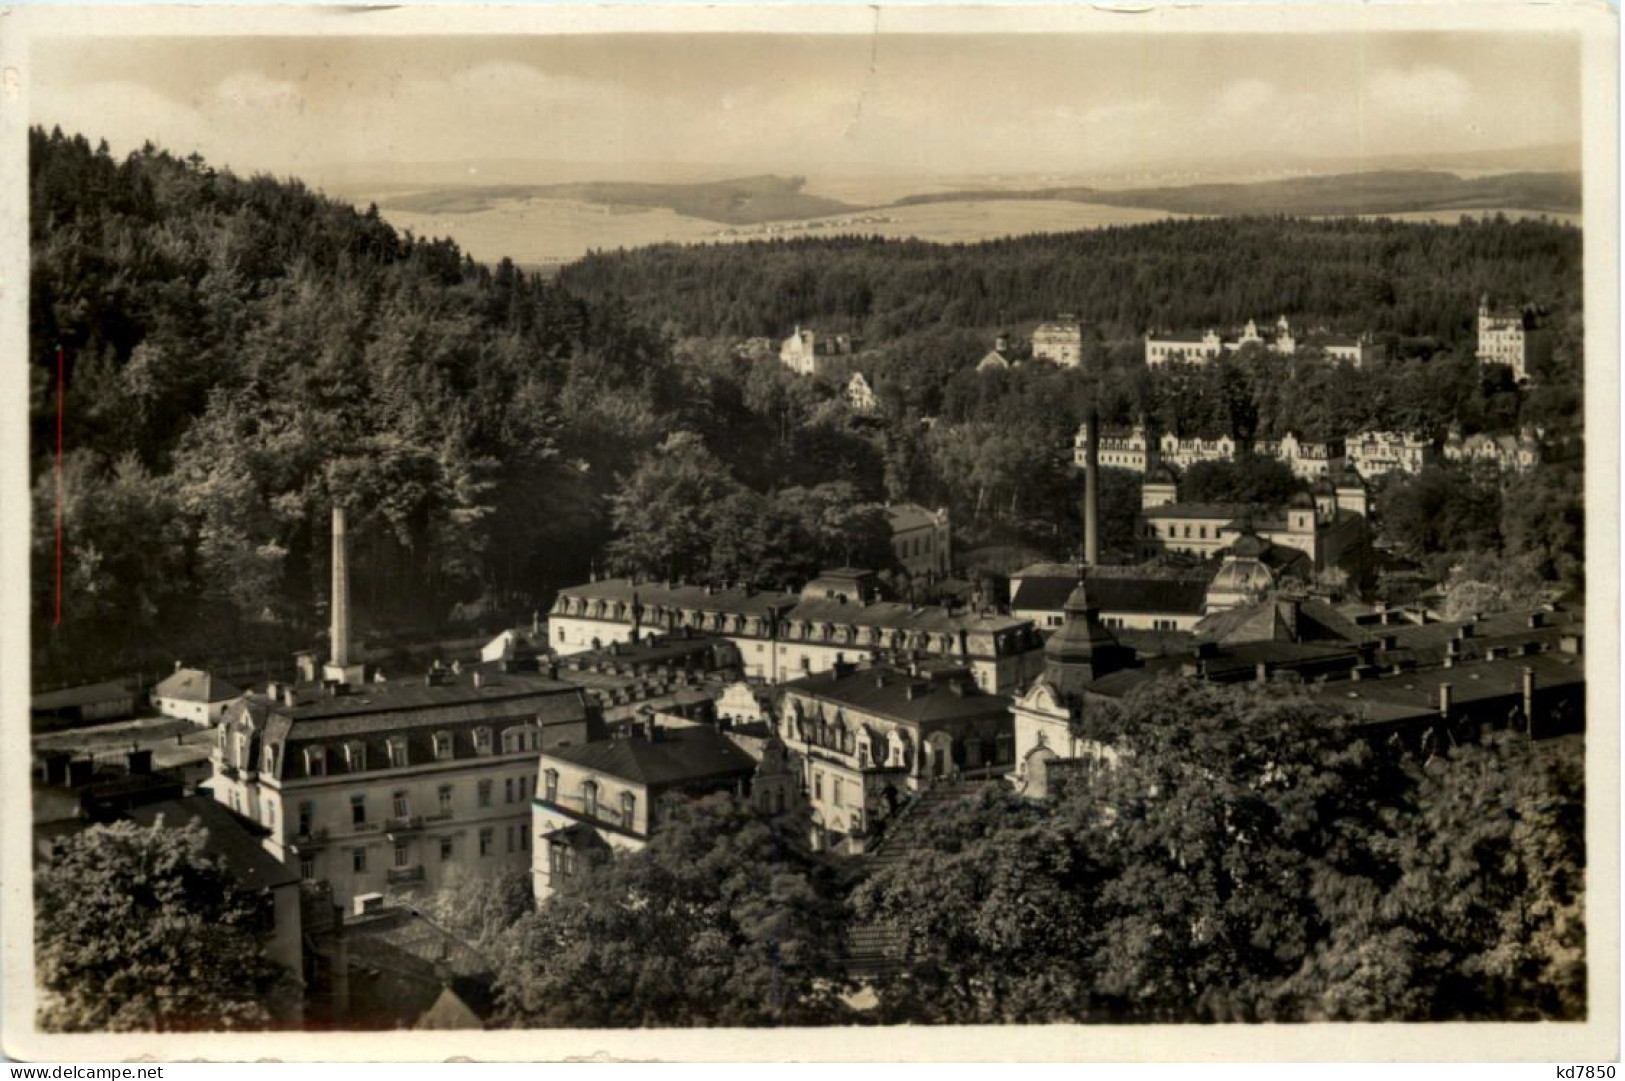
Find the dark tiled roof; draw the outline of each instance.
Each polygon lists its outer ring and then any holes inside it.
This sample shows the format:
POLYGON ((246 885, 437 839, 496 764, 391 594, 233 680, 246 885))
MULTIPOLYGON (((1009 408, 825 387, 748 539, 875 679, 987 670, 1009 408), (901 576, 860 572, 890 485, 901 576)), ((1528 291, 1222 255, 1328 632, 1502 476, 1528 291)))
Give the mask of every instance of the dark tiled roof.
POLYGON ((1245 504, 1180 502, 1146 509, 1141 513, 1148 519, 1161 518, 1217 519, 1229 523, 1244 517, 1250 513, 1251 508, 1245 504))
POLYGON ((557 759, 596 772, 653 787, 675 786, 735 776, 747 777, 754 772, 756 763, 748 754, 714 729, 703 725, 657 728, 657 738, 651 739, 640 735, 599 741, 557 749, 544 755, 542 760, 557 759))
POLYGON ((708 590, 701 585, 666 585, 656 582, 633 582, 629 579, 620 578, 568 587, 560 591, 560 596, 577 597, 596 600, 631 602, 635 596, 646 609, 657 606, 714 612, 762 615, 794 605, 798 599, 795 593, 768 591, 750 591, 738 589, 708 590))
POLYGON ((207 851, 219 857, 226 869, 243 888, 252 890, 267 889, 299 883, 298 874, 276 859, 262 847, 250 824, 210 797, 195 796, 147 804, 130 810, 128 816, 142 826, 152 826, 161 818, 166 827, 179 828, 196 821, 208 834, 207 851))
POLYGON ((1009 699, 1004 696, 984 693, 962 676, 934 679, 912 676, 906 672, 882 666, 841 672, 833 669, 785 684, 787 692, 838 704, 861 712, 918 725, 1008 713, 1009 699), (914 698, 909 697, 909 687, 914 688, 914 698))
MULTIPOLYGON (((1085 578, 1090 600, 1103 612, 1131 612, 1200 614, 1205 603, 1207 582, 1202 578, 1157 576, 1133 577, 1097 575, 1090 571, 1085 578)), ((1049 611, 1059 611, 1077 583, 1075 575, 1068 577, 1030 578, 1023 580, 1011 602, 1012 609, 1049 611)))

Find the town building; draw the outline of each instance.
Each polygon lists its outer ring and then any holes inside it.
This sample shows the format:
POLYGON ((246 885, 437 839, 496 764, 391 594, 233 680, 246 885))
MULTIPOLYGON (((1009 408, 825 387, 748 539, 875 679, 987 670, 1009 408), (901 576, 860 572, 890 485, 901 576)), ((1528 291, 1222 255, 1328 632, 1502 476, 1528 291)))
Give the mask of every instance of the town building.
POLYGON ((1171 502, 1150 505, 1143 491, 1139 528, 1139 557, 1148 560, 1167 553, 1181 553, 1205 560, 1219 556, 1249 534, 1271 544, 1300 551, 1311 560, 1317 572, 1337 564, 1345 554, 1365 540, 1365 518, 1361 515, 1334 505, 1319 504, 1308 493, 1298 492, 1285 508, 1256 508, 1242 504, 1171 502))
POLYGON ((779 734, 803 767, 802 783, 809 796, 815 843, 821 848, 860 853, 876 824, 894 813, 903 799, 935 781, 963 776, 992 777, 1003 775, 1013 765, 1013 732, 1009 698, 984 692, 962 668, 920 674, 884 665, 866 666, 844 662, 827 670, 786 684, 779 714, 779 734))
POLYGON ((1057 321, 1040 324, 1032 333, 1032 352, 1034 359, 1046 361, 1062 367, 1072 368, 1081 364, 1083 335, 1081 325, 1072 315, 1062 315, 1057 321))
MULTIPOLYGON (((1199 436, 1182 437, 1165 431, 1158 439, 1157 461, 1183 469, 1202 462, 1233 461, 1237 451, 1237 442, 1227 434, 1210 438, 1199 436)), ((1147 472, 1156 466, 1157 462, 1148 462, 1147 472)))
MULTIPOLYGON (((1102 426, 1098 455, 1101 466, 1131 470, 1144 473, 1160 461, 1160 443, 1150 437, 1144 424, 1140 423, 1128 428, 1102 426)), ((1076 468, 1086 470, 1089 426, 1087 420, 1079 426, 1074 438, 1073 461, 1076 468)))
POLYGON ((1256 440, 1253 445, 1253 452, 1260 456, 1273 457, 1289 467, 1295 476, 1301 479, 1312 479, 1328 476, 1343 469, 1346 461, 1346 448, 1343 440, 1337 439, 1318 441, 1301 439, 1294 433, 1289 431, 1281 440, 1256 440))
MULTIPOLYGON (((639 851, 671 812, 673 800, 724 791, 746 799, 762 764, 717 729, 704 725, 663 725, 652 720, 619 737, 552 749, 540 755, 531 807, 532 854, 530 860, 536 899, 543 902, 586 863, 618 851, 639 851)), ((769 765, 770 772, 787 772, 782 761, 769 765)), ((775 795, 787 797, 786 786, 779 786, 775 795)))
POLYGON ((1077 581, 1063 606, 1063 625, 1046 641, 1043 673, 1013 702, 1015 771, 1012 780, 1018 791, 1040 799, 1049 793, 1051 772, 1059 762, 1111 761, 1114 751, 1082 734, 1078 725, 1099 681, 1136 668, 1139 662, 1134 650, 1121 644, 1100 619, 1099 611, 1092 601, 1086 581, 1077 581))
POLYGON ((977 365, 977 370, 981 372, 996 370, 1008 370, 1019 363, 1015 358, 1009 339, 1006 335, 1001 334, 996 338, 994 347, 980 359, 977 365))
MULTIPOLYGON (((1098 565, 1084 568, 1081 578, 1104 626, 1112 630, 1165 631, 1192 631, 1206 613, 1206 599, 1211 572, 1203 568, 1098 565)), ((1046 632, 1065 625, 1065 603, 1080 582, 1079 568, 1059 563, 1037 563, 1019 570, 1010 577, 1010 613, 1016 618, 1030 621, 1046 632)))
POLYGON ((822 671, 842 661, 854 661, 866 656, 967 665, 984 689, 1002 693, 1026 681, 1035 673, 1040 640, 1029 622, 968 609, 877 600, 851 576, 838 576, 851 590, 833 587, 825 575, 798 594, 613 580, 598 581, 561 590, 548 617, 556 653, 577 651, 582 640, 627 642, 644 628, 663 631, 686 627, 730 640, 738 649, 744 674, 752 680, 777 683, 822 671))
POLYGON ((1205 365, 1250 346, 1284 357, 1312 354, 1362 367, 1382 354, 1369 334, 1350 335, 1318 330, 1299 336, 1283 314, 1273 325, 1261 325, 1250 319, 1238 333, 1226 336, 1214 329, 1146 334, 1145 340, 1145 362, 1151 369, 1176 364, 1205 365))
POLYGON ((1494 306, 1489 294, 1481 297, 1477 315, 1477 334, 1476 357, 1482 365, 1498 364, 1508 366, 1517 382, 1527 381, 1531 364, 1549 355, 1551 347, 1550 334, 1541 326, 1538 314, 1532 307, 1516 308, 1494 306))
POLYGON ((98 683, 64 688, 33 694, 30 703, 31 730, 39 732, 123 719, 134 716, 140 696, 134 688, 124 681, 107 681, 98 683))
POLYGON ((177 661, 175 671, 155 686, 150 696, 153 707, 163 715, 185 720, 200 726, 208 726, 218 723, 231 703, 241 698, 244 692, 233 684, 200 669, 184 667, 177 661))
POLYGON ((879 408, 879 401, 872 386, 862 372, 854 372, 844 389, 844 400, 853 412, 864 415, 874 414, 879 408))
POLYGON ((1461 464, 1477 464, 1491 466, 1503 472, 1516 473, 1527 472, 1541 462, 1541 443, 1533 429, 1523 428, 1517 436, 1477 433, 1463 438, 1459 431, 1452 429, 1443 447, 1443 456, 1446 461, 1461 464))
POLYGON ((779 354, 781 362, 794 373, 805 376, 817 374, 822 371, 827 358, 851 356, 861 351, 861 339, 845 334, 819 335, 815 331, 797 326, 793 334, 781 343, 779 354))
POLYGON ((895 561, 914 576, 945 577, 952 573, 951 534, 951 519, 947 508, 932 510, 915 503, 902 503, 887 507, 895 561))
POLYGON ((1365 477, 1373 477, 1395 472, 1415 475, 1432 462, 1437 454, 1432 441, 1415 434, 1389 431, 1363 431, 1349 436, 1345 441, 1347 463, 1365 477))
POLYGON ((274 683, 233 703, 217 728, 209 789, 216 800, 267 829, 266 849, 304 879, 328 882, 335 903, 346 910, 359 895, 390 890, 437 890, 455 870, 476 875, 529 865, 530 790, 538 753, 600 737, 603 723, 580 688, 552 677, 533 662, 513 661, 435 669, 418 678, 366 683, 364 666, 350 662, 348 574, 343 516, 335 510, 331 640, 334 652, 320 682, 274 683))

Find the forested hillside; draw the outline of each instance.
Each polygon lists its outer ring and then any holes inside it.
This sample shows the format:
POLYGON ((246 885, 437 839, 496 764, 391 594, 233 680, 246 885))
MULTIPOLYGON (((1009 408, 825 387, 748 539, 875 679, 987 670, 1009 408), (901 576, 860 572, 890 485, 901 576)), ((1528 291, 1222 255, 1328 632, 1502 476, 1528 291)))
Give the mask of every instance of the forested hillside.
MULTIPOLYGON (((1536 222, 1439 226, 1271 220, 1192 222, 952 247, 848 238, 591 256, 552 281, 468 260, 454 244, 399 234, 377 216, 270 177, 239 178, 149 147, 120 162, 84 139, 31 132, 31 391, 36 678, 43 683, 165 669, 176 659, 278 655, 316 643, 326 615, 329 506, 350 503, 357 628, 367 640, 527 619, 558 588, 598 568, 715 580, 794 583, 824 565, 884 560, 883 499, 951 507, 959 551, 990 545, 1060 557, 1077 546, 1078 475, 1069 468, 1070 435, 1093 403, 1112 424, 1145 417, 1167 430, 1336 436, 1366 426, 1505 432, 1540 423, 1557 443, 1580 434, 1579 232, 1536 222), (1367 325, 1386 334, 1395 358, 1369 371, 1248 356, 1196 372, 1146 372, 1135 336, 1147 324, 1223 321, 1284 311, 1302 324, 1367 325), (1559 341, 1531 392, 1485 376, 1471 355, 1470 315, 1481 291, 1546 303, 1559 341), (843 369, 801 379, 778 363, 773 342, 796 323, 861 329, 873 348, 856 360, 879 390, 881 412, 857 416, 841 399, 843 369), (1064 309, 1094 321, 1082 368, 974 372, 993 328, 1064 309), (63 620, 55 624, 57 349, 63 357, 63 620)), ((1416 490, 1413 511, 1442 560, 1474 553, 1572 577, 1581 565, 1580 462, 1573 454, 1504 495, 1498 489, 1454 508, 1451 481, 1416 490)), ((1126 475, 1107 481, 1103 511, 1108 547, 1129 541, 1137 497, 1126 475)))
POLYGON ((786 335, 796 322, 861 332, 876 343, 930 331, 999 328, 1074 313, 1109 341, 1135 338, 1149 329, 1227 325, 1289 313, 1296 324, 1456 342, 1471 335, 1478 298, 1486 292, 1509 302, 1541 302, 1562 315, 1579 309, 1581 232, 1574 228, 1536 221, 1422 225, 1384 221, 1227 218, 1146 224, 949 246, 851 237, 783 240, 721 246, 663 246, 589 256, 563 269, 560 280, 583 297, 618 295, 653 322, 701 336, 786 335))

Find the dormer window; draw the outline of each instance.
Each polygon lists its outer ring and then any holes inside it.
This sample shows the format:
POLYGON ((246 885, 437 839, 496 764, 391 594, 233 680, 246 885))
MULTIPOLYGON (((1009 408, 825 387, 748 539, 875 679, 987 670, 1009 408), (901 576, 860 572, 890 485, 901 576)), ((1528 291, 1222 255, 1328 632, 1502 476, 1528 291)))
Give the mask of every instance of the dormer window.
POLYGON ((492 732, 488 727, 475 728, 473 735, 476 753, 483 755, 491 754, 493 749, 492 732))
POLYGON ((358 741, 353 741, 346 744, 344 748, 346 768, 349 772, 359 772, 366 770, 366 749, 365 744, 358 741))
POLYGON ((408 756, 407 741, 401 737, 393 737, 386 742, 390 768, 405 768, 408 764, 408 756))
POLYGON ((450 760, 453 756, 453 738, 451 733, 446 731, 438 731, 433 735, 434 755, 436 760, 450 760))
POLYGON ((305 747, 305 759, 306 775, 311 776, 324 776, 327 772, 327 759, 325 746, 305 747))
POLYGON ((280 745, 275 743, 266 743, 263 749, 263 769, 266 773, 275 774, 278 767, 280 745))
POLYGON ((503 753, 507 754, 518 753, 534 749, 532 737, 535 731, 527 727, 513 727, 505 730, 502 735, 503 753))

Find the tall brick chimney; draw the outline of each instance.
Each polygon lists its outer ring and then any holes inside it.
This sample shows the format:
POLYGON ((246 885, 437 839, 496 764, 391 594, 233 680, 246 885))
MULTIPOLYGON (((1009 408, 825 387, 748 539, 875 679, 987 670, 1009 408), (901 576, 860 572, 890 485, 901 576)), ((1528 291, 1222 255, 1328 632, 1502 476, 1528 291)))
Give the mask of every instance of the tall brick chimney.
POLYGON ((332 582, 330 640, 330 659, 323 672, 323 680, 349 686, 359 685, 364 682, 363 665, 352 661, 351 648, 347 551, 346 513, 342 506, 334 505, 332 519, 332 582))

